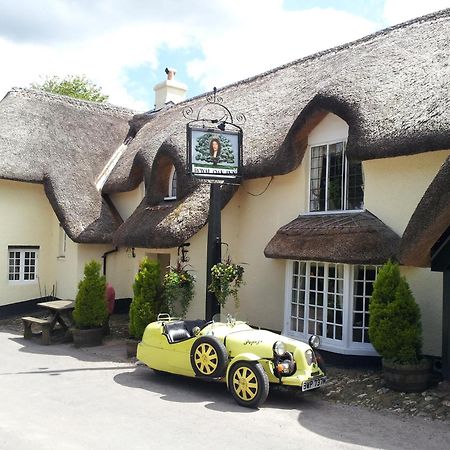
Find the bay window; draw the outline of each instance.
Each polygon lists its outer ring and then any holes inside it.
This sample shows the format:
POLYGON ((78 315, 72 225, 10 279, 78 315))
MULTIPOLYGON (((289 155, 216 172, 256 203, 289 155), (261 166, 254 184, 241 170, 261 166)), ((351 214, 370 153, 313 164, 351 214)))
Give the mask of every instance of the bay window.
POLYGON ((322 340, 322 347, 326 350, 344 353, 363 354, 376 354, 368 338, 369 303, 378 267, 370 265, 354 265, 309 261, 289 261, 287 273, 286 306, 284 334, 301 339, 306 339, 313 334, 319 335, 322 340))

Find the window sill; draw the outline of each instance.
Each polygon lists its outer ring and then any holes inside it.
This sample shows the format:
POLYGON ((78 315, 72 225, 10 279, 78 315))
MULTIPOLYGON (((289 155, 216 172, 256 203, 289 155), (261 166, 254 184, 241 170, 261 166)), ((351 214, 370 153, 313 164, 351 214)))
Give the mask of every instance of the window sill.
POLYGON ((350 214, 355 214, 360 213, 365 211, 365 209, 358 209, 354 210, 342 210, 322 211, 308 211, 300 214, 303 215, 329 215, 350 214))

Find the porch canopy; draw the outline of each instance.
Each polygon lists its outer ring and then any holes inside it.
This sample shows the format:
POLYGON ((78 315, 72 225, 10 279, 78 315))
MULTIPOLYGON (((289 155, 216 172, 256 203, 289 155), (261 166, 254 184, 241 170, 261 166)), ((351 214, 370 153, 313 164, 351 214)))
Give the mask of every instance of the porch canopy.
POLYGON ((354 264, 382 264, 390 258, 395 258, 400 240, 399 236, 380 220, 368 211, 364 211, 357 213, 316 214, 302 215, 280 228, 267 245, 264 251, 265 257, 301 260, 310 260, 354 264))

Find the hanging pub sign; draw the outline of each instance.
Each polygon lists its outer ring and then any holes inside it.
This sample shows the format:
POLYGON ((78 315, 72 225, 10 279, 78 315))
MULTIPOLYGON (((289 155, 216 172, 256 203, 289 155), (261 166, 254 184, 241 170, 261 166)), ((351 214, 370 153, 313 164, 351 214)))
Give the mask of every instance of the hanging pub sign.
POLYGON ((242 174, 242 132, 240 128, 231 124, 236 130, 229 130, 223 131, 217 128, 203 128, 187 125, 187 153, 188 171, 193 177, 203 179, 231 181, 235 182, 239 180, 242 174))

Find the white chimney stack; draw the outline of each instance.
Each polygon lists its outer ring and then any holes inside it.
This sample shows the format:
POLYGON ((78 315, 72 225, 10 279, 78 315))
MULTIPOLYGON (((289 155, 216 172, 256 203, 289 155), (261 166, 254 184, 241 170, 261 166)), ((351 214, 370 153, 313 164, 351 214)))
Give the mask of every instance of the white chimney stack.
POLYGON ((166 68, 165 72, 167 75, 167 79, 164 81, 154 86, 155 96, 155 109, 159 109, 169 102, 178 103, 182 101, 186 98, 187 87, 185 84, 175 81, 174 79, 176 72, 176 70, 172 68, 166 68))

